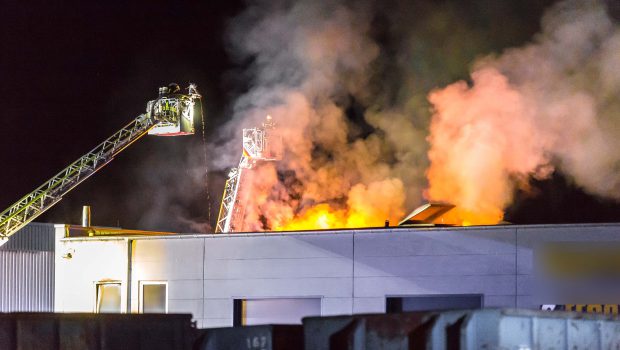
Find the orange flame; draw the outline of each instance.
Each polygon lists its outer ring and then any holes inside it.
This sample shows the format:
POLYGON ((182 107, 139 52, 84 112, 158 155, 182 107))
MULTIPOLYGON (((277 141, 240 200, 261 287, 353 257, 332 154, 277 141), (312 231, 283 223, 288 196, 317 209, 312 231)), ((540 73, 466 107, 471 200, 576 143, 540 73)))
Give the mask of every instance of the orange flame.
POLYGON ((328 204, 324 203, 311 207, 302 214, 287 222, 275 227, 275 231, 295 231, 302 230, 325 229, 352 228, 367 227, 372 226, 374 220, 365 216, 358 212, 349 212, 346 210, 333 208, 328 204))
POLYGON ((444 224, 461 226, 484 225, 494 225, 500 223, 503 218, 503 212, 499 210, 483 212, 477 212, 457 207, 455 207, 433 222, 436 224, 444 224))

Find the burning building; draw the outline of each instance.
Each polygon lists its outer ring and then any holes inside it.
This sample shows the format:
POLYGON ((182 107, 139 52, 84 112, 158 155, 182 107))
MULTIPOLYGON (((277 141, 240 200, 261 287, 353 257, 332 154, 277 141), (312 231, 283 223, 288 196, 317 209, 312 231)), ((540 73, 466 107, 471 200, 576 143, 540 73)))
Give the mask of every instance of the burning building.
MULTIPOLYGON (((373 97, 374 69, 382 66, 380 45, 371 36, 372 13, 362 5, 301 1, 283 9, 260 6, 251 9, 257 12, 239 21, 243 34, 231 41, 241 57, 251 57, 256 64, 252 86, 235 102, 233 120, 221 130, 241 133, 242 155, 238 163, 238 137, 225 136, 226 142, 211 144, 217 169, 239 164, 230 171, 216 228, 217 234, 181 234, 56 225, 54 270, 54 310, 61 312, 191 312, 201 327, 298 322, 302 316, 455 308, 512 307, 539 309, 544 304, 617 313, 619 302, 614 283, 602 289, 595 278, 615 276, 618 261, 606 258, 573 272, 562 269, 553 259, 571 257, 584 261, 580 245, 609 258, 607 248, 620 243, 620 224, 539 225, 499 225, 516 189, 527 190, 530 179, 544 179, 557 169, 569 174, 578 185, 595 194, 619 199, 617 112, 619 32, 600 1, 563 1, 546 15, 540 35, 530 44, 475 63, 469 81, 460 81, 430 92, 424 115, 417 97, 401 91, 407 101, 388 96, 373 97), (425 201, 456 204, 431 205, 406 217, 405 212, 425 201), (357 123, 352 122, 355 107, 360 107, 357 123), (386 221, 404 226, 383 227, 386 221), (565 291, 578 289, 580 293, 565 295, 565 291), (273 116, 258 127, 266 114, 273 116)), ((162 132, 184 133, 176 129, 162 132)))
POLYGON ((216 327, 246 324, 299 323, 302 316, 493 307, 539 309, 544 305, 576 311, 618 313, 617 286, 607 283, 605 289, 593 277, 620 270, 616 259, 603 259, 571 271, 558 269, 556 263, 567 257, 574 261, 582 261, 596 251, 608 251, 620 247, 620 224, 582 224, 577 225, 511 225, 464 227, 402 227, 273 233, 215 234, 176 234, 56 225, 54 310, 58 312, 146 312, 191 313, 200 327, 216 327), (578 288, 567 289, 564 277, 573 272, 578 288), (572 295, 566 291, 580 290, 572 295))
POLYGON ((382 226, 386 219, 395 224, 411 210, 426 202, 454 203, 451 221, 466 225, 488 225, 503 222, 505 209, 514 203, 515 194, 533 194, 532 181, 548 179, 556 172, 588 194, 613 199, 620 199, 617 152, 620 79, 618 73, 620 30, 603 0, 565 0, 548 7, 531 39, 464 58, 457 54, 471 53, 470 38, 477 38, 479 29, 470 28, 457 17, 440 23, 422 22, 431 32, 410 27, 410 18, 394 17, 408 3, 399 3, 388 15, 371 3, 297 1, 286 5, 257 6, 238 17, 231 27, 230 41, 233 54, 250 60, 248 89, 233 101, 231 120, 221 130, 222 140, 212 140, 212 170, 223 170, 238 162, 240 131, 259 124, 267 113, 278 123, 278 132, 285 146, 278 162, 266 162, 250 170, 256 175, 241 187, 252 188, 252 203, 244 204, 242 231, 268 231, 382 226), (383 14, 390 30, 375 27, 383 14), (459 23, 463 32, 455 33, 446 23, 459 23), (450 63, 458 65, 458 74, 448 74, 450 63), (437 42, 452 44, 438 50, 437 42))

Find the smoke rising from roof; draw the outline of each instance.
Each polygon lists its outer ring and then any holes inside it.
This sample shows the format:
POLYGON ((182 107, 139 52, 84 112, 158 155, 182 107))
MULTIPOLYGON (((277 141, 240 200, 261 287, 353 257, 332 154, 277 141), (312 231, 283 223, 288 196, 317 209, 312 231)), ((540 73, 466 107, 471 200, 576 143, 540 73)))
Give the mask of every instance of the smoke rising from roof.
MULTIPOLYGON (((336 218, 330 219, 338 227, 381 225, 386 218, 395 221, 426 199, 452 202, 469 213, 483 213, 485 217, 467 217, 473 223, 493 223, 499 221, 516 188, 527 189, 530 177, 544 178, 557 168, 593 194, 620 198, 619 162, 616 153, 620 126, 618 122, 619 50, 618 28, 607 15, 603 2, 592 0, 567 0, 553 6, 542 19, 542 31, 528 45, 474 61, 470 84, 462 81, 437 89, 462 76, 479 51, 488 49, 485 36, 502 44, 491 34, 485 35, 449 6, 439 5, 431 10, 400 2, 344 1, 258 1, 250 2, 246 10, 230 22, 228 42, 231 55, 241 62, 250 62, 248 91, 235 100, 232 120, 220 130, 220 139, 211 144, 214 169, 235 166, 239 159, 242 128, 258 126, 269 113, 277 123, 286 150, 281 162, 259 166, 252 178, 253 195, 246 210, 246 231, 305 226, 305 215, 318 205, 336 218), (417 23, 410 18, 412 10, 420 10, 417 23)), ((518 26, 506 21, 505 30, 518 32, 518 26)))
POLYGON ((483 58, 476 62, 471 75, 472 83, 458 82, 429 94, 435 113, 431 122, 429 184, 429 199, 450 201, 460 207, 463 220, 492 223, 501 219, 503 211, 512 201, 515 187, 527 188, 530 177, 545 178, 554 170, 559 170, 588 192, 595 195, 620 199, 620 156, 617 151, 620 140, 620 28, 608 16, 604 3, 594 0, 568 0, 556 4, 546 12, 542 20, 542 32, 534 37, 533 42, 525 46, 506 50, 502 55, 483 58))
POLYGON ((372 4, 367 2, 346 3, 338 1, 317 2, 311 1, 273 3, 260 1, 250 5, 248 9, 231 23, 231 50, 238 58, 253 58, 253 79, 251 89, 235 102, 233 121, 227 125, 229 141, 219 148, 219 153, 228 154, 214 163, 220 166, 232 166, 239 157, 241 128, 259 125, 268 113, 277 123, 285 151, 282 160, 274 164, 263 164, 252 177, 254 198, 247 206, 246 229, 274 229, 284 226, 297 216, 317 204, 328 204, 332 211, 343 214, 338 226, 370 225, 381 225, 385 219, 398 220, 404 213, 405 203, 419 202, 423 181, 418 163, 423 159, 424 133, 415 126, 414 121, 396 110, 380 108, 366 109, 367 113, 361 116, 363 127, 351 121, 351 106, 357 103, 369 108, 373 103, 369 85, 380 54, 380 46, 371 38, 372 4))

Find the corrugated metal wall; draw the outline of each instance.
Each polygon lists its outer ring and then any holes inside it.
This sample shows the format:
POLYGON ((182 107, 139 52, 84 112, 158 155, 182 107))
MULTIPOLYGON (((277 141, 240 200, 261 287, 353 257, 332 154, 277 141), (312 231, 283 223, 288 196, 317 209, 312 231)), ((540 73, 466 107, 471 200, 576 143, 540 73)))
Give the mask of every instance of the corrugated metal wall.
POLYGON ((49 312, 53 311, 54 291, 54 253, 45 251, 2 251, 0 254, 0 312, 29 311, 34 311, 49 312))
POLYGON ((17 250, 22 251, 54 251, 55 238, 54 235, 54 224, 36 223, 30 223, 12 236, 7 243, 0 247, 0 251, 4 251, 9 250, 13 251, 17 250))
POLYGON ((32 311, 39 312, 52 312, 54 308, 54 224, 31 223, 12 236, 7 243, 0 247, 0 312, 32 311))

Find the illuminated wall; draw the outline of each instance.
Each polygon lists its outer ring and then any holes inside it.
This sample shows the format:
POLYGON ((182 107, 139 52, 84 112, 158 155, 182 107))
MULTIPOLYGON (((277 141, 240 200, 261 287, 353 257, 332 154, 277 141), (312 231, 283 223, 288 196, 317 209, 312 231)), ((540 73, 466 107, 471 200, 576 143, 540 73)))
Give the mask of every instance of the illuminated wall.
POLYGON ((55 278, 55 312, 95 312, 96 294, 96 283, 115 282, 121 282, 121 310, 126 309, 127 293, 126 283, 127 279, 127 258, 128 240, 121 237, 110 237, 103 240, 93 239, 88 237, 64 239, 65 225, 56 225, 55 278))
POLYGON ((76 311, 91 312, 95 309, 95 286, 98 281, 115 280, 123 282, 123 309, 141 313, 143 284, 159 284, 154 289, 166 294, 166 309, 172 313, 191 313, 200 327, 231 326, 239 300, 319 298, 321 315, 386 312, 386 298, 421 296, 438 296, 440 301, 451 295, 480 295, 484 307, 506 307, 537 308, 546 303, 536 299, 534 289, 534 252, 543 243, 561 241, 612 241, 620 243, 620 224, 598 225, 503 226, 418 229, 392 229, 328 231, 280 234, 186 235, 143 237, 114 237, 58 238, 56 258, 56 310, 61 311, 76 311), (125 299, 127 295, 127 276, 130 276, 130 307, 125 299), (131 247, 131 269, 126 268, 131 247), (71 259, 61 256, 72 251, 71 259))

